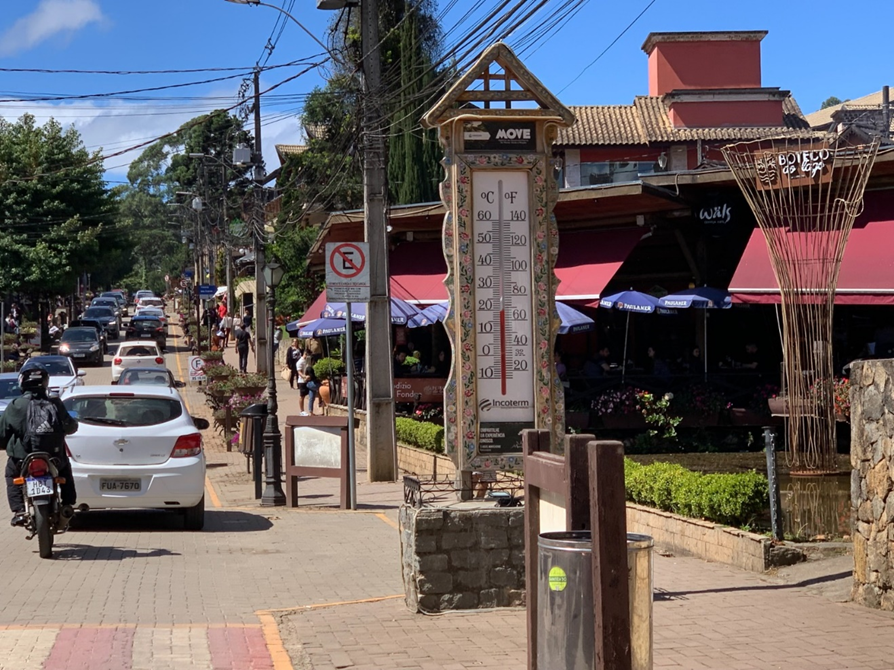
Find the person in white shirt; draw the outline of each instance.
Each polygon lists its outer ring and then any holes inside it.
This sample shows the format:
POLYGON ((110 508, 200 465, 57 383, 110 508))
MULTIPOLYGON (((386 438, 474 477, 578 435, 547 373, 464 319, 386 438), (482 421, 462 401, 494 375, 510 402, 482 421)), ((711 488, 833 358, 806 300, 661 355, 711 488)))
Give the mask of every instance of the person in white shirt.
POLYGON ((297 362, 296 367, 298 378, 297 384, 299 392, 299 412, 304 415, 306 399, 309 393, 307 386, 307 367, 312 364, 310 354, 306 349, 301 352, 301 355, 297 362))

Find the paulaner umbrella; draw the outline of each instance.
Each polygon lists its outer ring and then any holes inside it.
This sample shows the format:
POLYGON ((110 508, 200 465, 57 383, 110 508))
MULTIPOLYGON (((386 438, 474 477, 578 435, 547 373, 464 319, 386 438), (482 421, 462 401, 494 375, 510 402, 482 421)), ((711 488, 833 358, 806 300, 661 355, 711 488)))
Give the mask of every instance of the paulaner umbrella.
POLYGON ((659 305, 668 308, 699 308, 704 310, 704 325, 705 335, 703 356, 705 380, 707 378, 708 369, 707 354, 707 309, 727 309, 732 306, 730 292, 723 290, 704 286, 684 290, 667 295, 658 300, 659 305))
POLYGON ((664 308, 659 305, 659 300, 648 294, 637 291, 627 290, 600 299, 598 306, 609 309, 616 309, 628 312, 625 327, 624 348, 622 366, 622 382, 626 374, 627 353, 630 313, 649 313, 670 314, 675 313, 673 309, 664 308))
MULTIPOLYGON (((420 310, 413 305, 397 298, 390 298, 390 304, 391 324, 396 325, 405 325, 414 316, 418 314, 420 310)), ((321 317, 328 318, 345 319, 347 310, 346 303, 327 303, 322 310, 321 317)), ((351 321, 365 321, 367 312, 367 303, 351 303, 351 321)))

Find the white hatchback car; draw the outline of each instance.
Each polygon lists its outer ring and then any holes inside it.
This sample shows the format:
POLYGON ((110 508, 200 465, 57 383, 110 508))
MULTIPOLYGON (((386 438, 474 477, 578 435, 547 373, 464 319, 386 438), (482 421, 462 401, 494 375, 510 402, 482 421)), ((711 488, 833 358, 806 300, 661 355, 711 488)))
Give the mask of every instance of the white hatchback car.
POLYGON ((120 344, 113 358, 112 365, 112 383, 116 384, 123 370, 130 367, 154 367, 165 368, 165 361, 156 343, 144 341, 125 341, 120 344))
POLYGON ((78 508, 82 511, 90 509, 181 509, 187 530, 201 530, 204 522, 204 491, 206 466, 200 429, 208 428, 207 420, 191 418, 179 392, 172 388, 147 385, 122 387, 112 386, 78 386, 64 401, 66 408, 77 415, 79 423, 78 432, 66 438, 77 492, 78 508))

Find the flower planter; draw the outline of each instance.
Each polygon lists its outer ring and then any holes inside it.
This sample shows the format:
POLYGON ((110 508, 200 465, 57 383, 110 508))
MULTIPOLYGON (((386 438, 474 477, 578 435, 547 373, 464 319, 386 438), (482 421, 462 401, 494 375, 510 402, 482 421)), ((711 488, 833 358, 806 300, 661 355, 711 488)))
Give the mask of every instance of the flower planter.
POLYGON ((715 412, 690 412, 682 415, 679 427, 690 428, 696 428, 710 426, 716 426, 720 424, 719 413, 715 412))
POLYGON ((328 405, 330 402, 331 395, 329 383, 328 379, 320 382, 319 387, 319 396, 322 401, 324 405, 328 405))
POLYGON ((234 395, 257 395, 262 393, 267 390, 267 385, 258 385, 256 386, 238 386, 234 387, 233 392, 234 395))
POLYGON ((765 415, 746 408, 731 408, 728 415, 730 424, 736 426, 754 426, 775 425, 780 423, 779 418, 765 415))

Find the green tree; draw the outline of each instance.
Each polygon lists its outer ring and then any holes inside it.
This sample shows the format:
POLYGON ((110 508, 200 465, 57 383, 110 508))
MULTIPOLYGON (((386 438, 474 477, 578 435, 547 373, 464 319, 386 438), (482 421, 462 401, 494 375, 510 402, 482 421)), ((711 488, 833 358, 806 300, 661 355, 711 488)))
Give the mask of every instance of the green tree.
POLYGON ((306 308, 317 296, 322 287, 317 278, 307 269, 307 256, 316 238, 317 230, 310 226, 294 226, 281 232, 273 245, 273 252, 286 270, 283 280, 277 289, 277 308, 279 313, 298 319, 306 308))
POLYGON ((91 154, 84 148, 79 133, 72 127, 65 129, 53 119, 42 126, 37 125, 33 116, 27 113, 14 123, 0 120, 0 265, 5 269, 0 275, 0 294, 22 293, 37 298, 72 292, 82 272, 94 273, 105 267, 105 255, 117 253, 126 242, 114 234, 117 204, 104 183, 100 153, 91 154))
POLYGON ((846 100, 844 101, 835 96, 831 96, 822 102, 820 109, 825 109, 837 105, 841 104, 842 102, 846 102, 846 100))

